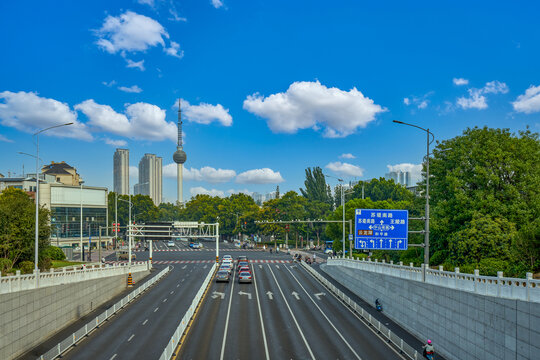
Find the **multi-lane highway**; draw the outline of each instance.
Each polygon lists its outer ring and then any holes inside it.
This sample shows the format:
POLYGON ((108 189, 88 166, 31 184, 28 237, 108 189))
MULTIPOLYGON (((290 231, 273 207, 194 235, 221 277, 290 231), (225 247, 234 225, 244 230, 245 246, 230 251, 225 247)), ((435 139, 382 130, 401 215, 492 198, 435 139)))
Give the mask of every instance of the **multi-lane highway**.
MULTIPOLYGON (((401 359, 394 351, 298 264, 292 262, 290 256, 284 253, 272 254, 260 250, 238 249, 229 244, 220 243, 220 257, 229 253, 235 260, 240 254, 249 257, 253 273, 254 282, 250 284, 238 284, 235 271, 230 283, 212 283, 179 350, 177 359, 401 359)), ((192 250, 184 242, 177 242, 170 248, 165 241, 153 243, 155 268, 173 267, 172 271, 161 281, 67 353, 64 357, 71 359, 158 359, 215 260, 215 242, 205 242, 202 250, 192 250)), ((136 260, 146 260, 150 254, 146 251, 138 251, 136 260)))

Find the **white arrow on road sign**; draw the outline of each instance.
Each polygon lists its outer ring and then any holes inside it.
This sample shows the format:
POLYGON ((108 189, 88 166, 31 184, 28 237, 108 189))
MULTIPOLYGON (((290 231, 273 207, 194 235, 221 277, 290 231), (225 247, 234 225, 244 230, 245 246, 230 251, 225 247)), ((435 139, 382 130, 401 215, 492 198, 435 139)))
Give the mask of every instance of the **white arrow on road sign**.
POLYGON ((371 224, 369 227, 370 230, 374 228, 373 227, 371 224))
POLYGON ((219 297, 221 297, 221 299, 224 299, 225 295, 225 293, 214 291, 212 295, 212 298, 215 299, 219 297))
POLYGON ((320 300, 320 296, 325 296, 325 293, 318 293, 313 295, 316 296, 318 300, 320 300))
POLYGON ((269 291, 265 294, 267 294, 270 300, 273 300, 273 293, 269 291))
POLYGON ((297 300, 299 300, 299 296, 297 295, 300 295, 296 292, 292 292, 292 294, 295 298, 296 297, 297 300))
POLYGON ((251 293, 243 292, 244 291, 239 291, 238 294, 241 295, 247 295, 249 300, 251 300, 251 297, 252 299, 251 293))
POLYGON ((262 265, 259 265, 259 268, 262 269, 262 265))

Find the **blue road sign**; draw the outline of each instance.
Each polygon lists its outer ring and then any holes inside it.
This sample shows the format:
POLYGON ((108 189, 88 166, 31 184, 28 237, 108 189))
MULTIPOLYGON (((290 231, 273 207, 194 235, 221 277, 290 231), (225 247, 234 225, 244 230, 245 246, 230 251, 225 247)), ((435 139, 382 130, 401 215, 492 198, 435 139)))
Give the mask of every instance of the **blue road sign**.
POLYGON ((355 249, 375 249, 398 250, 406 250, 408 246, 408 210, 372 209, 355 209, 355 249))

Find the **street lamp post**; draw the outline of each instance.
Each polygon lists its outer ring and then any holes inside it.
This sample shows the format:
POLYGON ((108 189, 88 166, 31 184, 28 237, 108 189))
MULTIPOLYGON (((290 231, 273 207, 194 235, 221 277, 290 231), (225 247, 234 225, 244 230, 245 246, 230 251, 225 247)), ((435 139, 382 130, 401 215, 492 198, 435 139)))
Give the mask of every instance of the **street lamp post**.
POLYGON ((342 258, 345 258, 345 254, 346 250, 345 245, 345 213, 344 192, 344 183, 343 179, 342 179, 328 175, 324 176, 331 177, 332 177, 338 180, 341 184, 340 189, 341 187, 341 203, 343 212, 342 227, 342 239, 343 249, 342 258))
POLYGON ((38 175, 39 167, 39 134, 46 131, 51 129, 70 125, 74 123, 72 122, 68 123, 52 126, 38 131, 33 135, 36 136, 36 197, 35 201, 36 205, 35 224, 35 265, 34 270, 37 274, 38 266, 38 248, 39 226, 39 173, 38 175))
POLYGON ((80 183, 80 245, 81 261, 84 261, 83 257, 84 253, 83 248, 83 202, 83 198, 82 194, 84 181, 81 180, 80 183))
POLYGON ((426 161, 426 194, 425 217, 425 226, 424 253, 424 264, 423 279, 425 282, 426 275, 426 271, 429 266, 429 217, 430 219, 429 208, 429 147, 434 139, 434 135, 428 130, 416 125, 411 124, 396 120, 392 120, 395 123, 406 125, 418 128, 426 132, 427 139, 426 144, 427 144, 426 161), (430 134, 432 138, 430 142, 430 134))

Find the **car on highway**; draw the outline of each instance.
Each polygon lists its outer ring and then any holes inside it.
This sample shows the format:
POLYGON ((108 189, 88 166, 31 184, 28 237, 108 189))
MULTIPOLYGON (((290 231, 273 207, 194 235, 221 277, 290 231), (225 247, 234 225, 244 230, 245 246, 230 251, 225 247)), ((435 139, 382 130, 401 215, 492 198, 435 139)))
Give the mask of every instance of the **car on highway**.
POLYGON ((326 254, 332 255, 333 254, 333 250, 331 249, 327 249, 323 252, 326 254))
POLYGON ((232 263, 232 259, 233 260, 231 255, 224 255, 222 259, 223 260, 230 260, 232 263))
POLYGON ((243 256, 238 256, 237 258, 237 262, 245 261, 246 262, 248 261, 247 256, 245 256, 241 255, 243 256))
POLYGON ((244 266, 245 266, 249 267, 249 263, 246 261, 240 261, 242 262, 238 262, 237 266, 239 267, 237 268, 240 268, 244 266))
POLYGON ((231 264, 229 264, 225 263, 220 266, 219 271, 226 271, 230 274, 231 273, 233 268, 231 264))
POLYGON ((252 281, 252 276, 250 272, 242 271, 244 272, 240 272, 238 276, 238 282, 241 283, 251 283, 252 281))
POLYGON ((199 242, 195 242, 197 243, 192 243, 191 242, 190 247, 194 249, 199 249, 203 247, 201 243, 199 242))
POLYGON ((228 271, 220 269, 216 275, 216 282, 229 282, 230 280, 230 274, 228 271))
POLYGON ((167 242, 167 246, 170 247, 174 247, 175 245, 174 241, 170 240, 167 242))
POLYGON ((238 273, 244 272, 248 272, 251 273, 251 269, 247 266, 243 266, 238 268, 238 273))

